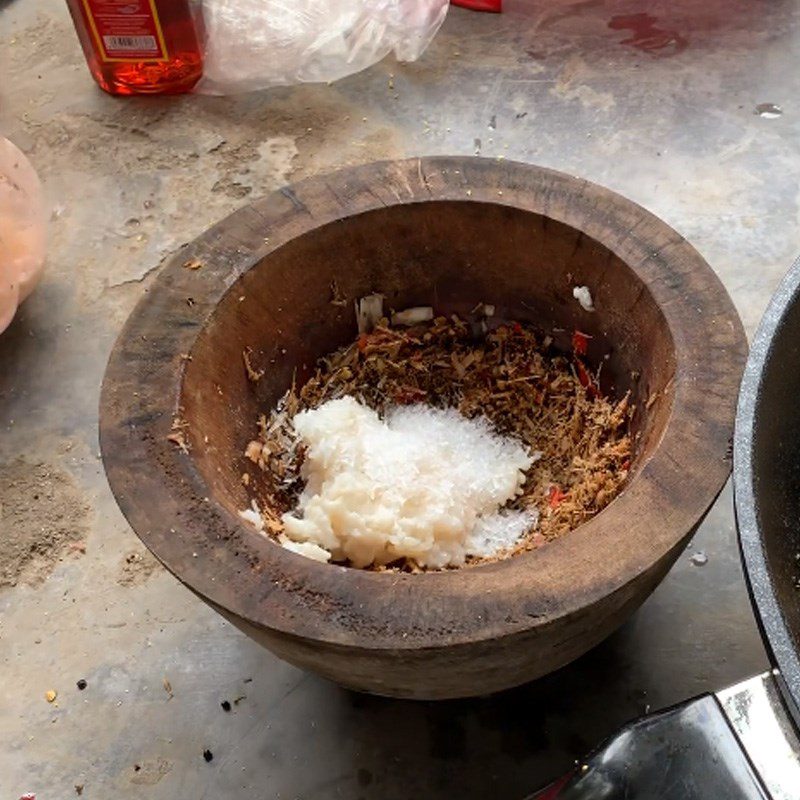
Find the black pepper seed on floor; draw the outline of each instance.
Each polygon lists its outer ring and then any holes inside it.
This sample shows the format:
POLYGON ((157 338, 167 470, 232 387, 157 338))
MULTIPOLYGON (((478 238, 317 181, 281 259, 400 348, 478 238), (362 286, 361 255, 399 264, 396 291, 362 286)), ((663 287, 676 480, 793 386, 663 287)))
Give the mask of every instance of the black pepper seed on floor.
POLYGON ((82 691, 83 690, 87 687, 87 681, 84 679, 79 679, 76 684, 78 689, 82 691))
POLYGON ((221 702, 221 704, 222 709, 226 712, 230 712, 231 710, 231 703, 227 700, 225 700, 221 702))
POLYGON ((213 754, 209 749, 205 749, 203 752, 203 756, 206 762, 211 762, 213 759, 213 754))
POLYGON ((140 772, 141 767, 139 764, 134 764, 134 771, 138 772, 139 770, 140 772))

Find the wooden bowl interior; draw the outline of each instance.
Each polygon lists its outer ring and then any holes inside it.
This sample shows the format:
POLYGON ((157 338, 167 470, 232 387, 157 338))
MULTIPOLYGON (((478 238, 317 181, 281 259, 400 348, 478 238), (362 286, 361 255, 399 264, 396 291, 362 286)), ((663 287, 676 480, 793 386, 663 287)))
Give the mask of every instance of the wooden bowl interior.
POLYGON ((240 476, 247 470, 256 482, 258 470, 242 456, 246 443, 256 436, 256 415, 267 411, 295 380, 301 385, 319 357, 353 340, 356 334, 353 300, 375 291, 385 294, 387 307, 401 309, 415 305, 432 305, 437 313, 467 313, 479 302, 495 304, 498 317, 530 323, 556 336, 556 344, 568 352, 573 329, 592 335, 588 358, 594 369, 602 362, 603 390, 618 398, 630 389, 637 409, 633 425, 637 435, 633 471, 640 469, 657 446, 671 412, 671 380, 675 371, 675 351, 668 325, 647 287, 629 266, 599 242, 566 225, 531 212, 497 204, 466 201, 432 201, 390 207, 358 214, 314 229, 279 246, 232 285, 198 338, 185 367, 181 399, 193 460, 214 499, 234 513, 250 504, 240 476), (596 311, 585 312, 571 294, 574 285, 590 286, 596 311), (256 385, 248 379, 241 354, 245 348, 252 348, 252 365, 266 373, 256 385), (332 304, 334 280, 345 305, 332 304), (647 408, 651 395, 658 398, 647 408))

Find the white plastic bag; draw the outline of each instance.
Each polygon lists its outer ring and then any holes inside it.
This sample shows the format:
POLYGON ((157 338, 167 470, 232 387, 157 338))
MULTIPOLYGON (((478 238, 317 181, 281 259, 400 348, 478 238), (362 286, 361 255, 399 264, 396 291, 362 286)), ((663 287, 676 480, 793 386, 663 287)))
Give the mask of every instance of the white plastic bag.
POLYGON ((448 6, 448 0, 202 0, 206 39, 204 75, 195 91, 206 94, 230 94, 304 82, 330 82, 362 70, 378 62, 391 52, 401 61, 414 61, 421 55, 443 22, 448 6))

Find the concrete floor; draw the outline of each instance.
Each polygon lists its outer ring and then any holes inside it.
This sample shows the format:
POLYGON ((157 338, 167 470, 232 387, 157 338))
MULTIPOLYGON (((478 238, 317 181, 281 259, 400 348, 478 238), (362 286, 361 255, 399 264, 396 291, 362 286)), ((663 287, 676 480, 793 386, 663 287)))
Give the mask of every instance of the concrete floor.
POLYGON ((430 50, 414 65, 387 63, 333 86, 286 89, 233 98, 113 99, 96 90, 87 72, 62 0, 5 0, 0 10, 0 130, 30 155, 54 205, 47 276, 0 341, 0 478, 43 470, 53 477, 42 515, 61 508, 73 529, 46 580, 0 589, 0 797, 69 798, 81 784, 86 798, 384 798, 518 798, 567 769, 578 756, 629 718, 750 676, 766 665, 739 568, 729 490, 724 493, 684 557, 633 620, 602 646, 558 674, 502 696, 464 702, 406 703, 354 695, 283 664, 245 638, 151 561, 115 506, 97 456, 97 403, 101 377, 114 336, 167 254, 240 205, 288 181, 339 166, 406 155, 455 153, 503 156, 557 168, 607 185, 649 208, 690 239, 720 273, 751 334, 778 280, 800 248, 800 120, 795 102, 800 95, 800 19, 794 2, 593 0, 508 3, 501 17, 453 10, 430 50), (784 115, 770 120, 753 113, 760 102, 783 105, 784 115), (688 557, 698 549, 709 555, 706 567, 693 566, 688 557), (48 689, 58 690, 57 706, 44 701, 48 689), (244 695, 228 714, 219 705, 244 695))

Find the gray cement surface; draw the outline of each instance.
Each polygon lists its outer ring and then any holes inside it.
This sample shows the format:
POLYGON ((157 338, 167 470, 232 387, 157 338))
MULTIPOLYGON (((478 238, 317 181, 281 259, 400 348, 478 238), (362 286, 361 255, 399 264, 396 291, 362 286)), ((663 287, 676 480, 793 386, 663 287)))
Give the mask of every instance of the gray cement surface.
POLYGON ((122 322, 168 255, 232 210, 288 181, 350 164, 409 155, 475 153, 547 165, 604 184, 649 208, 692 241, 724 280, 751 335, 770 295, 799 249, 800 19, 796 2, 595 0, 509 1, 499 17, 453 10, 431 48, 416 65, 383 64, 332 86, 304 86, 230 98, 122 99, 105 96, 90 80, 62 0, 6 0, 0 4, 0 130, 28 153, 44 182, 53 209, 49 260, 44 281, 0 340, 0 477, 23 470, 51 475, 46 492, 29 503, 66 504, 79 529, 47 563, 0 590, 0 798, 14 800, 28 790, 43 800, 70 798, 80 784, 85 798, 211 800, 234 798, 518 798, 568 769, 574 760, 627 719, 755 674, 766 665, 740 570, 729 490, 724 492, 690 547, 656 593, 624 628, 580 661, 542 681, 497 697, 446 703, 407 703, 354 695, 280 662, 239 633, 151 560, 116 508, 97 456, 97 402, 105 361, 122 322), (779 104, 784 113, 771 119, 754 113, 759 103, 779 104), (704 567, 690 562, 697 550, 709 557, 704 567))

